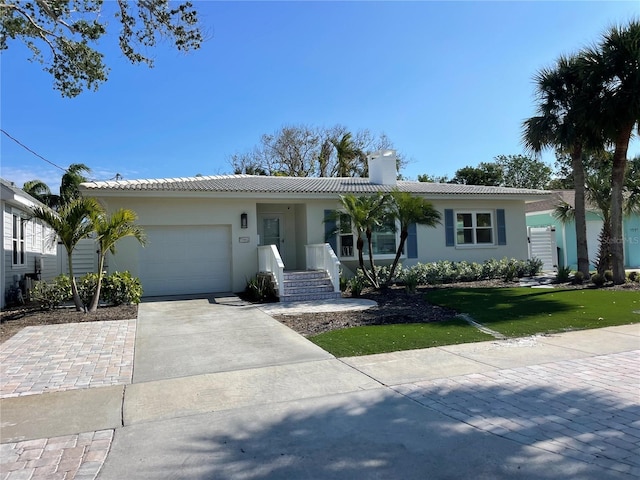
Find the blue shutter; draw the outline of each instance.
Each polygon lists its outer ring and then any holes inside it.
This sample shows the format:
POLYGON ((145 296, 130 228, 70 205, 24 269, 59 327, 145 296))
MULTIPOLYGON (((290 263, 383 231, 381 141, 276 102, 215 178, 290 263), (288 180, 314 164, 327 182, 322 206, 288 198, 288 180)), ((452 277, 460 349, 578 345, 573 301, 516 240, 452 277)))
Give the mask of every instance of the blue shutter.
POLYGON ((337 246, 336 221, 332 218, 333 212, 332 210, 325 210, 324 213, 325 223, 324 221, 325 229, 325 242, 328 242, 333 250, 337 254, 338 251, 337 246))
POLYGON ((407 250, 407 258, 417 258, 418 256, 417 231, 417 227, 415 223, 408 224, 408 236, 406 240, 407 250))
POLYGON ((505 209, 497 209, 496 214, 497 212, 497 227, 498 241, 498 245, 506 245, 507 243, 506 236, 505 209))
POLYGON ((445 230, 446 246, 455 246, 455 237, 454 220, 453 209, 445 209, 444 214, 445 212, 445 230))

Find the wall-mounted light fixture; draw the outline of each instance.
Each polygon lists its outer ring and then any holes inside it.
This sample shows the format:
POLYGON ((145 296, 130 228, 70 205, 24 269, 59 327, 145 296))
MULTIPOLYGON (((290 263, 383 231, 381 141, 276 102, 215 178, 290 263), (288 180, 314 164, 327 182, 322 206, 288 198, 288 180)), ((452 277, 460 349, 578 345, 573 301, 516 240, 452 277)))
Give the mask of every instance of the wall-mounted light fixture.
POLYGON ((241 228, 244 229, 248 228, 248 217, 247 213, 242 213, 241 216, 241 228))

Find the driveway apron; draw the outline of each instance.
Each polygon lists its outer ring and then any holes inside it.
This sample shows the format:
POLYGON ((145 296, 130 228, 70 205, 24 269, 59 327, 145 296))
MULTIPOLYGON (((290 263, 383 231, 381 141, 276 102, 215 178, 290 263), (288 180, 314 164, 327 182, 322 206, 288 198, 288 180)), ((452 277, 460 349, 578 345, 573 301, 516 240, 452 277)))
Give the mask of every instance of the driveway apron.
MULTIPOLYGON (((115 430, 112 448, 97 480, 166 478, 177 479, 418 479, 433 478, 522 479, 569 478, 594 479, 632 478, 638 472, 631 459, 625 463, 605 458, 598 462, 581 446, 568 456, 566 444, 550 442, 540 433, 561 420, 565 407, 550 409, 536 400, 537 416, 533 426, 516 424, 493 425, 510 412, 499 407, 496 418, 477 425, 478 404, 472 403, 468 412, 445 408, 451 404, 467 405, 467 395, 475 395, 478 388, 484 388, 481 400, 470 398, 474 402, 499 402, 511 386, 496 382, 494 371, 505 371, 509 376, 520 375, 515 369, 499 370, 503 365, 473 358, 477 352, 468 348, 428 349, 441 355, 420 359, 421 350, 396 363, 393 353, 371 364, 365 359, 337 359, 256 308, 229 296, 200 299, 149 302, 142 304, 139 312, 133 383, 125 388, 122 427, 115 430), (423 384, 405 371, 418 363, 444 369, 445 364, 456 366, 460 385, 469 387, 467 391, 423 384), (441 398, 443 409, 431 406, 433 398, 441 398), (527 433, 510 437, 509 428, 527 433), (494 382, 485 388, 485 377, 494 382)), ((529 390, 518 390, 509 409, 528 398, 529 390)), ((588 357, 592 354, 569 348, 564 358, 588 357)), ((609 333, 637 342, 637 331, 609 333)), ((613 435, 597 446, 605 453, 612 448, 613 435)), ((535 393, 542 399, 554 392, 543 384, 535 393)), ((619 458, 628 459, 632 450, 619 444, 619 458)), ((635 402, 631 397, 621 416, 633 414, 635 402)), ((585 333, 582 343, 588 351, 592 338, 585 333)), ((589 401, 579 396, 580 383, 571 401, 589 401)), ((561 435, 579 435, 566 428, 561 435)), ((613 406, 622 397, 612 397, 613 406)), ((633 355, 620 361, 634 361, 633 355)))

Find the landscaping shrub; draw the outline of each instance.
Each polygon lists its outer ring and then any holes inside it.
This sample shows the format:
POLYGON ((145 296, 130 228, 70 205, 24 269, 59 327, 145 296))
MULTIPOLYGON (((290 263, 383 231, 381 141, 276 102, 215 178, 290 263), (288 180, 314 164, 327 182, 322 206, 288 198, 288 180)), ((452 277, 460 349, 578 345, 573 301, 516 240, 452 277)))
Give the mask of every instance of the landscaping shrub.
POLYGON ((556 282, 559 283, 565 283, 569 281, 571 272, 571 268, 567 266, 568 267, 562 267, 558 268, 558 271, 556 275, 556 282))
POLYGON ((250 301, 259 302, 261 303, 273 301, 277 297, 274 288, 272 280, 268 275, 258 275, 257 276, 247 281, 245 291, 250 301))
POLYGON ((633 271, 628 274, 628 280, 632 282, 640 282, 640 275, 637 271, 633 271))
POLYGON ((39 304, 42 309, 47 310, 51 310, 58 307, 63 303, 71 300, 72 296, 71 285, 69 277, 66 275, 61 275, 54 278, 53 282, 49 283, 43 281, 39 281, 35 283, 31 291, 31 299, 39 304))
POLYGON ((580 271, 576 271, 574 275, 573 282, 575 284, 580 285, 583 283, 584 279, 584 273, 580 271))
POLYGON ((606 270, 604 273, 604 277, 606 281, 610 282, 613 281, 613 274, 612 270, 606 270))
POLYGON ((405 292, 412 294, 416 292, 418 284, 418 277, 416 274, 409 271, 406 275, 403 275, 403 281, 405 288, 405 292))
POLYGON ((134 277, 127 271, 122 272, 115 272, 103 278, 101 290, 101 298, 107 303, 112 305, 135 304, 140 304, 143 291, 140 281, 138 277, 134 277))
POLYGON ((348 280, 348 287, 353 297, 358 297, 360 296, 365 285, 365 278, 362 273, 359 275, 357 275, 348 280))
POLYGON ((606 281, 605 276, 598 273, 597 273, 591 276, 591 281, 597 288, 602 287, 605 283, 606 281))
POLYGON ((533 258, 526 261, 525 270, 524 276, 534 276, 538 274, 542 271, 543 261, 537 258, 533 258))
POLYGON ((87 273, 76 281, 79 296, 85 309, 88 307, 95 292, 97 284, 98 278, 98 273, 87 273))

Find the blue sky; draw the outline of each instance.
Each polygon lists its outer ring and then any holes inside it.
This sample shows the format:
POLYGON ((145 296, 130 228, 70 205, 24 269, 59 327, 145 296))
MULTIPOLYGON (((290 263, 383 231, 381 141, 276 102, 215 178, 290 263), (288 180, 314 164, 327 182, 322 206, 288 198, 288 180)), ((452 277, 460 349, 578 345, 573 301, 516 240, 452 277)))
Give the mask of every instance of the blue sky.
MULTIPOLYGON (((88 91, 73 99, 62 98, 38 63, 29 62, 27 49, 15 41, 1 56, 1 128, 49 160, 64 167, 76 162, 92 166, 94 179, 105 180, 120 174, 126 179, 176 177, 230 173, 229 157, 257 145, 262 134, 275 132, 285 125, 333 126, 340 123, 353 131, 363 129, 386 134, 409 163, 403 174, 410 179, 422 173, 451 176, 459 168, 493 160, 496 155, 524 153, 520 138, 522 120, 534 114, 534 73, 541 68, 552 65, 557 57, 596 42, 610 24, 623 23, 640 12, 639 2, 230 2, 194 1, 209 38, 201 49, 183 56, 165 43, 150 52, 157 63, 154 68, 129 65, 117 48, 117 21, 111 20, 111 29, 100 45, 110 69, 109 80, 96 92, 88 91)), ((38 177, 56 188, 61 172, 1 135, 1 176, 19 184, 38 177)), ((629 156, 640 154, 639 141, 633 141, 629 156)), ((542 158, 553 162, 552 152, 542 158)))

